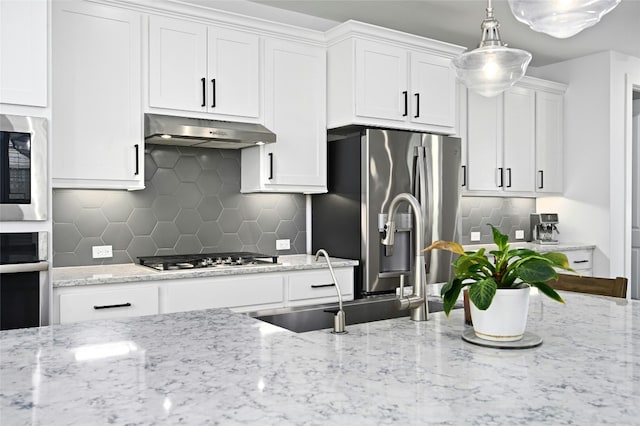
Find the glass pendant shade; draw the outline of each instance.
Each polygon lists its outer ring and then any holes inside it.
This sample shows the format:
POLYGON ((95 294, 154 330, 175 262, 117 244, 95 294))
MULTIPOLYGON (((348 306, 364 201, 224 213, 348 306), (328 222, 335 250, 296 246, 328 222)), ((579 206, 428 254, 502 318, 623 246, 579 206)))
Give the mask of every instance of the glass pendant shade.
POLYGON ((528 25, 532 30, 550 35, 557 38, 568 38, 591 26, 597 24, 604 15, 612 10, 619 4, 621 0, 507 0, 514 16, 518 20, 528 25))
POLYGON ((493 97, 505 91, 524 76, 527 67, 532 58, 531 54, 523 50, 510 48, 503 46, 485 46, 466 52, 454 59, 453 63, 456 76, 468 88, 486 97, 493 97))
POLYGON ((493 10, 491 6, 491 0, 488 0, 487 17, 481 22, 482 38, 478 48, 461 54, 452 61, 452 66, 458 79, 469 89, 486 97, 496 96, 509 88, 523 77, 533 56, 524 50, 509 48, 501 41, 499 31, 499 23, 493 16, 493 10))

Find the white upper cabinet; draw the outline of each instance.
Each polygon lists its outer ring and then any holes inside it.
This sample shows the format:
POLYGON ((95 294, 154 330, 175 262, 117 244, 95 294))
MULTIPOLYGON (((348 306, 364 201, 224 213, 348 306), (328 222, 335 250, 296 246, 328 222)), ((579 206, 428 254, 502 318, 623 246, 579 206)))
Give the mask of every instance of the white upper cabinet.
POLYGON ((241 178, 241 192, 290 192, 317 193, 326 192, 326 60, 325 50, 322 46, 279 39, 265 39, 265 126, 275 132, 277 140, 274 144, 242 149, 241 178))
POLYGON ((151 16, 149 24, 149 107, 156 108, 200 112, 225 116, 233 116, 256 119, 260 117, 260 51, 259 36, 251 33, 164 17, 151 16))
MULTIPOLYGON (((364 40, 357 40, 356 44, 355 75, 355 114, 360 117, 377 118, 402 122, 406 121, 408 114, 405 106, 408 101, 407 62, 408 54, 406 50, 391 45, 364 40)), ((330 65, 334 65, 331 60, 330 65)))
POLYGON ((47 5, 47 0, 1 0, 0 5, 0 103, 43 107, 47 107, 47 42, 48 38, 47 5))
POLYGON ((143 167, 144 159, 141 100, 141 15, 136 12, 85 2, 53 2, 53 41, 52 136, 53 156, 52 185, 61 188, 139 189, 144 187, 143 167))
POLYGON ((508 195, 533 196, 541 192, 562 192, 563 93, 567 86, 530 77, 526 77, 502 95, 488 98, 466 90, 466 114, 460 114, 466 119, 459 125, 466 130, 461 134, 467 155, 465 188, 468 193, 475 195, 508 195))
POLYGON ((536 96, 536 192, 543 193, 563 193, 563 133, 564 129, 563 122, 563 104, 564 100, 562 92, 549 92, 537 91, 536 96))
POLYGON ((503 161, 501 165, 503 189, 508 192, 512 191, 521 192, 533 192, 534 188, 535 172, 535 91, 521 87, 514 87, 504 93, 503 152, 503 161))
POLYGON ((449 134, 456 134, 457 94, 455 75, 449 66, 451 59, 465 49, 457 46, 354 21, 348 21, 327 32, 328 38, 328 128, 335 128, 353 124, 368 125, 449 134))

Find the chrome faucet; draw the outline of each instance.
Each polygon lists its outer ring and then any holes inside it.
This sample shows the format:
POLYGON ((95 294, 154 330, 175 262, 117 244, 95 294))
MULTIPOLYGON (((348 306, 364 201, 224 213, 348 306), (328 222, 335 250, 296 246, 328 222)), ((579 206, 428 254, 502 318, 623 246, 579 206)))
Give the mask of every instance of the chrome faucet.
POLYGON ((336 288, 339 304, 339 308, 338 312, 334 315, 334 328, 333 333, 339 334, 346 333, 345 326, 345 316, 340 288, 332 267, 329 256, 326 250, 320 248, 315 255, 315 261, 317 262, 320 255, 322 254, 326 259, 333 282, 332 286, 336 288))
MULTIPOLYGON (((415 256, 413 266, 413 275, 414 291, 412 295, 405 297, 403 293, 404 283, 401 276, 401 290, 398 299, 398 308, 403 310, 410 309, 410 316, 413 321, 424 321, 428 320, 428 307, 426 293, 426 282, 425 261, 423 251, 423 219, 421 213, 422 209, 416 198, 410 194, 406 193, 400 193, 393 198, 389 206, 388 215, 388 219, 385 226, 385 234, 381 244, 388 246, 384 249, 391 249, 394 244, 395 222, 396 210, 400 203, 404 201, 410 205, 414 218, 414 222, 413 237, 415 246, 414 248, 415 256)), ((387 254, 392 250, 386 250, 387 254)))

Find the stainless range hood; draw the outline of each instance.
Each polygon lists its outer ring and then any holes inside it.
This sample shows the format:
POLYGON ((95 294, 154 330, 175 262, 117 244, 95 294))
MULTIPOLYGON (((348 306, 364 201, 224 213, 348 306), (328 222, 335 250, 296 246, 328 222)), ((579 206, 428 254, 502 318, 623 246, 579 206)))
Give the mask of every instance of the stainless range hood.
POLYGON ((276 134, 259 124, 223 121, 181 117, 153 114, 145 114, 145 143, 155 144, 215 148, 236 149, 276 142, 276 134))

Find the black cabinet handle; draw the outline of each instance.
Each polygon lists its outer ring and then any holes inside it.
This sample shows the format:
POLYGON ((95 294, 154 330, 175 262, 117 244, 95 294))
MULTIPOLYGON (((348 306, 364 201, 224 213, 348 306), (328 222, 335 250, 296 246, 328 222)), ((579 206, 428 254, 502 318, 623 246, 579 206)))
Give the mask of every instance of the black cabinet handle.
POLYGON ((420 115, 420 95, 419 93, 415 93, 414 95, 416 98, 416 114, 414 117, 414 118, 418 118, 420 115))
POLYGON ((109 309, 113 308, 128 307, 132 306, 132 304, 128 302, 127 303, 108 305, 94 305, 94 310, 109 309))
POLYGON ((574 263, 578 264, 579 263, 587 263, 590 261, 588 260, 577 260, 572 263, 574 263))
POLYGON ((335 283, 330 283, 332 284, 313 284, 312 283, 311 288, 320 288, 331 287, 335 286, 335 283))
POLYGON ((135 170, 134 175, 139 175, 139 144, 135 144, 134 146, 135 152, 135 170))
POLYGON ((544 187, 544 174, 543 170, 539 170, 540 178, 540 187, 539 185, 538 189, 543 189, 544 187))
POLYGON ((511 186, 512 181, 511 168, 507 168, 508 178, 508 182, 507 187, 510 188, 511 186))
POLYGON ((269 175, 268 179, 271 180, 273 179, 273 153, 268 153, 269 159, 269 175))
POLYGON ((200 106, 205 107, 206 105, 206 80, 205 78, 201 78, 202 88, 202 105, 200 106))
POLYGON ((214 108, 216 107, 216 80, 214 79, 211 80, 212 86, 212 103, 211 107, 214 108))
POLYGON ((403 91, 404 101, 404 112, 402 116, 407 116, 408 114, 408 93, 407 91, 403 91))
POLYGON ((500 181, 498 187, 502 187, 504 186, 503 177, 503 168, 501 167, 497 169, 499 169, 500 181))
POLYGON ((467 176, 466 178, 467 172, 467 167, 466 165, 462 165, 463 175, 463 181, 461 186, 464 187, 467 185, 467 176))

